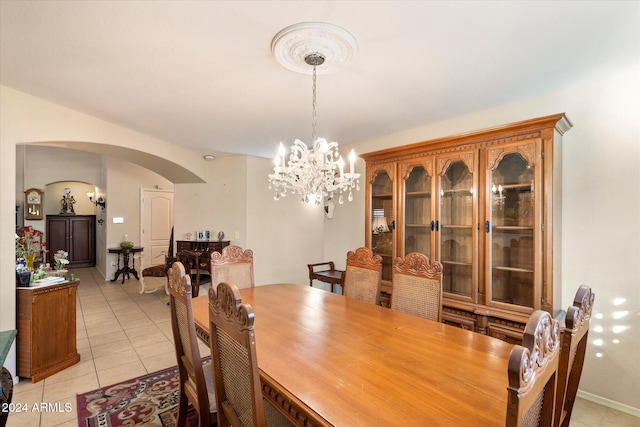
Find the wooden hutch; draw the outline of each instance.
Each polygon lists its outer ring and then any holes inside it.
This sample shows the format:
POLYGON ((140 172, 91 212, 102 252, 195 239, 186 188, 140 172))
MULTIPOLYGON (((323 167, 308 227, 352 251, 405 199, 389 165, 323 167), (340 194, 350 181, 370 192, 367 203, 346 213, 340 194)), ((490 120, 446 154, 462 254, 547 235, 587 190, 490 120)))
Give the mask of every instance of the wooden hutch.
POLYGON ((392 292, 392 260, 411 252, 420 252, 443 264, 443 322, 519 344, 525 324, 534 309, 543 309, 555 315, 560 303, 560 243, 561 137, 573 125, 563 113, 484 130, 398 147, 361 155, 366 162, 366 245, 383 258, 383 296, 387 301, 392 292))

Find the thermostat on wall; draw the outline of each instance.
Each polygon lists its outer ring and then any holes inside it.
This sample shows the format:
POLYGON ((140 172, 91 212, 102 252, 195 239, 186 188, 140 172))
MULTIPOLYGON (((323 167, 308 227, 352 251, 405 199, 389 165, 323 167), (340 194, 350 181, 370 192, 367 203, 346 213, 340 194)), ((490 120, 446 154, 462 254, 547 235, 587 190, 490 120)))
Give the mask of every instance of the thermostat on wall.
POLYGON ((113 217, 113 223, 115 224, 119 223, 123 223, 124 221, 123 217, 113 217))

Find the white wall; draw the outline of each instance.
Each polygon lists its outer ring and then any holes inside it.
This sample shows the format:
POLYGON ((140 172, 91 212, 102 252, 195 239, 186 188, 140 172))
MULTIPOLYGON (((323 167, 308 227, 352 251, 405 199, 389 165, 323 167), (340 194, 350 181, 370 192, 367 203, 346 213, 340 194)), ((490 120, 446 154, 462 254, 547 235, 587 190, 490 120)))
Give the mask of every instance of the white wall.
POLYGON ((324 235, 323 220, 324 212, 321 206, 302 203, 299 198, 290 194, 276 202, 273 197, 273 192, 268 189, 267 175, 273 172, 273 159, 250 157, 248 161, 247 204, 247 246, 254 251, 254 260, 255 280, 257 285, 272 283, 291 283, 308 285, 308 271, 307 264, 323 261, 323 243, 324 235))
MULTIPOLYGON (((595 80, 580 82, 571 87, 539 98, 531 99, 358 143, 342 149, 355 148, 356 152, 361 153, 458 134, 557 113, 565 112, 574 125, 563 137, 562 266, 562 306, 568 308, 579 285, 591 286, 596 295, 595 307, 585 365, 580 387, 581 395, 640 416, 640 150, 640 71, 637 63, 595 80)), ((357 241, 364 233, 362 223, 356 218, 364 212, 364 192, 359 192, 357 203, 345 208, 355 211, 357 227, 331 227, 325 238, 326 257, 342 257, 341 241, 357 241)), ((337 211, 337 219, 347 214, 337 211)))
POLYGON ((219 232, 223 231, 225 235, 224 240, 229 240, 230 244, 244 247, 246 240, 246 179, 247 169, 245 156, 237 156, 216 159, 207 163, 206 176, 207 183, 197 184, 176 184, 175 189, 175 240, 185 240, 185 233, 191 233, 194 240, 198 230, 210 230, 216 240, 219 232), (235 232, 240 236, 235 238, 235 232), (185 206, 191 207, 185 210, 185 206))

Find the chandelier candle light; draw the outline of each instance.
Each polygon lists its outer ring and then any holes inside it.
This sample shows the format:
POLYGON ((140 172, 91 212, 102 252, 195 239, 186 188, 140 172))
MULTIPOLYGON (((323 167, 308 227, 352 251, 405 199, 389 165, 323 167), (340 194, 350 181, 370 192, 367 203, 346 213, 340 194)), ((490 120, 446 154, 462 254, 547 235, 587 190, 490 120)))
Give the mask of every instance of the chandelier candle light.
POLYGON ((345 163, 338 151, 338 143, 316 137, 316 81, 317 67, 323 64, 329 59, 334 63, 329 68, 332 72, 336 63, 343 63, 352 56, 357 47, 357 43, 351 34, 339 27, 323 23, 304 23, 287 27, 276 35, 272 43, 273 53, 281 64, 290 69, 307 74, 311 67, 313 79, 312 95, 312 148, 308 147, 303 141, 296 139, 291 148, 291 153, 287 161, 285 147, 281 142, 275 160, 274 174, 269 174, 269 188, 275 190, 274 200, 278 200, 289 192, 299 194, 302 201, 306 203, 312 202, 319 206, 324 198, 332 198, 338 194, 340 204, 344 203, 343 193, 348 192, 348 200, 353 201, 353 189, 359 190, 359 174, 354 172, 356 156, 353 149, 349 156, 349 171, 345 173, 345 163))

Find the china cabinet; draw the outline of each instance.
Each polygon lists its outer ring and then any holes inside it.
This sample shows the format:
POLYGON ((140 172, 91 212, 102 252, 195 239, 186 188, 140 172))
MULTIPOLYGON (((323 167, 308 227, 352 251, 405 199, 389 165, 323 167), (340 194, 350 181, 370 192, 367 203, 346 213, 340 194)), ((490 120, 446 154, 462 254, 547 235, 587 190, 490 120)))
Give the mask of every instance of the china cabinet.
POLYGON ((417 251, 443 264, 443 322, 448 323, 515 343, 520 342, 523 328, 530 314, 538 308, 554 314, 560 303, 559 267, 561 142, 562 136, 572 125, 563 113, 471 133, 408 145, 362 155, 367 165, 366 217, 365 221, 366 245, 383 257, 383 291, 388 299, 393 290, 391 268, 393 259, 417 251))

